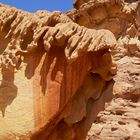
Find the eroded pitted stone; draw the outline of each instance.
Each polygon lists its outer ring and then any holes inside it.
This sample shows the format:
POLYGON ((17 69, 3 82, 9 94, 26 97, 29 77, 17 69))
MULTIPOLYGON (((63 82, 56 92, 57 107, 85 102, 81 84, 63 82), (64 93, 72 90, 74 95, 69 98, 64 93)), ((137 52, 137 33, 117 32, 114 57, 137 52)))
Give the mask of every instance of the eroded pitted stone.
MULTIPOLYGON (((25 77, 33 81, 34 105, 34 113, 35 117, 33 121, 35 122, 35 129, 36 131, 32 137, 33 140, 56 139, 71 140, 75 139, 80 140, 85 139, 88 130, 95 119, 99 111, 103 109, 105 102, 110 101, 112 97, 111 95, 113 88, 113 83, 112 79, 116 72, 116 65, 113 60, 111 53, 112 50, 116 48, 118 44, 113 33, 108 30, 102 29, 100 30, 90 29, 73 22, 68 16, 57 11, 52 13, 45 11, 39 11, 33 14, 15 9, 1 4, 0 7, 0 39, 1 47, 0 56, 2 71, 6 69, 7 72, 13 76, 12 83, 14 86, 14 70, 20 68, 21 64, 25 64, 25 77), (80 111, 78 116, 74 114, 75 111, 80 111), (12 73, 8 72, 12 69, 12 73)), ((5 78, 3 74, 3 81, 5 78)))

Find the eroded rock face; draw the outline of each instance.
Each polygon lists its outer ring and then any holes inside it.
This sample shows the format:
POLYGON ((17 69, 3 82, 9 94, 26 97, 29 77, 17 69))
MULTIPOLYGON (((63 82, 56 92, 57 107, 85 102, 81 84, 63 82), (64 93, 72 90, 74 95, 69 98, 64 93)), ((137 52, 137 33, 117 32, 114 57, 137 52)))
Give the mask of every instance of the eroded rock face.
POLYGON ((116 77, 114 78, 115 82, 114 87, 114 97, 112 102, 106 105, 106 109, 98 115, 97 120, 93 124, 91 130, 89 131, 87 139, 91 140, 96 138, 97 139, 103 139, 101 140, 108 139, 139 139, 140 137, 139 130, 140 132, 140 124, 139 115, 140 115, 138 110, 140 109, 139 104, 140 106, 140 94, 139 89, 140 85, 139 84, 140 78, 139 74, 140 64, 139 66, 140 59, 136 57, 130 57, 126 56, 121 59, 117 61, 118 67, 118 71, 116 77))
POLYGON ((139 130, 139 126, 140 124, 138 119, 140 114, 138 113, 139 107, 139 86, 140 88, 139 81, 140 81, 139 76, 140 71, 139 70, 140 54, 139 56, 140 48, 140 19, 140 6, 139 1, 130 1, 132 0, 124 1, 120 1, 110 0, 98 1, 91 0, 87 1, 75 1, 75 10, 67 13, 68 16, 74 21, 79 24, 89 28, 100 29, 107 29, 114 33, 118 43, 118 48, 112 52, 113 56, 115 59, 118 66, 118 70, 117 74, 114 79, 115 83, 113 89, 114 98, 112 102, 106 105, 106 109, 98 115, 97 119, 93 125, 87 137, 88 140, 97 139, 108 139, 112 140, 113 139, 117 140, 124 139, 140 139, 139 130), (88 20, 82 20, 86 17, 88 17, 88 20))
POLYGON ((10 140, 16 139, 49 140, 85 140, 87 133, 96 117, 99 112, 104 109, 105 102, 109 102, 112 98, 113 85, 114 83, 112 79, 116 72, 116 65, 113 60, 111 51, 117 48, 118 44, 114 35, 109 30, 101 29, 102 30, 91 29, 81 26, 74 22, 68 16, 58 12, 39 11, 36 13, 32 14, 15 9, 1 4, 0 7, 0 39, 1 47, 0 60, 2 72, 2 82, 0 88, 0 109, 2 112, 3 117, 1 122, 3 126, 5 121, 10 130, 5 130, 0 133, 0 139, 3 140, 9 139, 10 140), (11 122, 15 123, 15 126, 12 128, 11 122), (14 119, 18 117, 18 121, 14 119))
POLYGON ((104 139, 140 139, 139 130, 140 126, 139 115, 139 87, 140 79, 139 75, 140 59, 140 5, 138 0, 76 0, 74 3, 75 8, 65 14, 57 11, 51 13, 47 11, 39 11, 33 14, 22 11, 0 4, 0 41, 1 45, 0 54, 1 71, 0 102, 0 108, 2 115, 0 122, 4 129, 0 131, 0 140, 24 139, 41 140, 67 140, 104 139), (116 69, 116 64, 118 65, 118 72, 116 69), (105 105, 105 111, 99 112, 104 109, 105 105), (115 65, 113 57, 116 61, 115 65), (15 127, 12 127, 14 122, 15 127))

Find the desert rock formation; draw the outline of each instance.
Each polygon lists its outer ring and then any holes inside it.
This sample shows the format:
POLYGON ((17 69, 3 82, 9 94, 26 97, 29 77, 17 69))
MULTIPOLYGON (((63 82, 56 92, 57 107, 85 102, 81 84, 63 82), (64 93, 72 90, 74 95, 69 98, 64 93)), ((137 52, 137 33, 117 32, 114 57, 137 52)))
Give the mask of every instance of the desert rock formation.
POLYGON ((35 140, 76 140, 95 139, 127 139, 140 139, 138 132, 140 128, 138 111, 139 107, 139 88, 140 40, 140 5, 138 1, 108 0, 76 0, 74 3, 75 8, 64 14, 58 11, 51 12, 45 11, 38 11, 35 13, 30 13, 19 10, 0 4, 0 40, 1 46, 0 53, 1 75, 0 98, 0 108, 2 115, 0 118, 0 124, 3 129, 0 129, 0 140, 26 140, 30 139, 35 140), (132 125, 131 129, 127 128, 132 125), (118 65, 118 73, 116 65, 118 65))
POLYGON ((115 83, 113 89, 113 94, 114 96, 112 102, 106 105, 105 111, 101 112, 98 116, 96 120, 88 134, 87 139, 90 140, 98 139, 101 140, 110 140, 114 139, 116 140, 125 139, 136 140, 140 139, 140 133, 139 135, 140 128, 139 111, 139 104, 140 94, 139 90, 140 86, 140 76, 139 78, 140 70, 139 72, 140 66, 140 23, 140 5, 139 0, 124 0, 126 1, 120 0, 117 1, 113 0, 85 0, 77 1, 75 3, 75 7, 76 9, 67 13, 75 22, 83 26, 93 29, 107 29, 114 33, 118 43, 118 48, 111 53, 116 61, 118 69, 117 74, 114 78, 115 83), (88 17, 88 20, 82 20, 86 17, 88 17))
POLYGON ((103 110, 105 102, 112 100, 113 81, 112 79, 116 72, 116 65, 111 55, 111 51, 117 48, 117 42, 115 36, 109 31, 104 29, 98 30, 94 29, 90 29, 73 22, 68 16, 57 11, 51 13, 47 11, 39 11, 33 14, 15 9, 1 4, 0 9, 0 33, 1 51, 0 58, 2 74, 1 93, 1 109, 3 117, 4 117, 1 123, 6 122, 9 129, 12 127, 10 122, 19 123, 22 126, 18 126, 19 130, 13 125, 14 130, 6 130, 0 133, 1 139, 29 139, 30 136, 32 140, 54 140, 65 139, 69 140, 74 139, 81 140, 86 138, 87 133, 96 117, 99 111, 103 110), (14 107, 5 113, 8 105, 11 106, 15 103, 14 107), (11 117, 9 112, 14 112, 13 118, 11 117), (20 118, 23 121, 13 120, 16 118, 20 118), (16 84, 15 85, 17 79, 23 79, 16 84), (20 99, 20 104, 14 102, 20 99), (18 111, 16 106, 21 108, 18 111), (24 106, 27 104, 28 108, 24 106), (9 115, 6 120, 5 117, 9 115), (30 99, 28 103, 28 98, 30 99))

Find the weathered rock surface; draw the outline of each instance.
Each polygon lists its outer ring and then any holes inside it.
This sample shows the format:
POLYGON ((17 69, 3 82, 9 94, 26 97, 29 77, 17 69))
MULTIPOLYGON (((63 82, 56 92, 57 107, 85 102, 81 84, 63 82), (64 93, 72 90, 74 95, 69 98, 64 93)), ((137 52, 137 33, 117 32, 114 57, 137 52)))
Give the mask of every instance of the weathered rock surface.
POLYGON ((118 99, 113 99, 113 100, 108 107, 105 108, 107 109, 99 114, 95 123, 93 123, 92 127, 88 133, 87 139, 90 140, 95 140, 93 139, 100 140, 105 140, 103 139, 110 140, 114 139, 117 140, 139 140, 140 138, 140 133, 139 135, 140 127, 140 115, 139 111, 140 107, 140 103, 139 101, 135 102, 133 102, 130 100, 123 99, 121 98, 116 98, 118 99))
POLYGON ((0 120, 0 140, 26 140, 30 139, 35 140, 78 140, 91 139, 113 140, 140 139, 140 127, 139 112, 140 106, 139 99, 140 95, 139 91, 140 83, 140 3, 136 0, 75 0, 74 4, 75 8, 65 14, 57 11, 51 13, 47 11, 39 11, 33 14, 21 11, 2 4, 0 6, 0 41, 1 45, 0 54, 1 74, 0 97, 0 109, 2 114, 0 120), (116 74, 116 65, 112 57, 113 56, 118 66, 117 76, 116 74), (105 111, 99 112, 105 108, 105 111), (112 79, 114 76, 114 82, 112 79))
POLYGON ((139 90, 140 88, 140 62, 140 23, 140 5, 138 0, 117 1, 113 0, 106 0, 102 1, 102 0, 97 1, 91 0, 80 1, 76 0, 75 3, 75 10, 68 12, 67 14, 72 20, 81 25, 89 28, 100 29, 107 29, 113 32, 118 42, 118 47, 113 53, 114 58, 117 62, 118 70, 117 74, 114 78, 115 83, 113 89, 114 98, 111 103, 107 104, 105 110, 98 115, 97 120, 93 124, 91 129, 88 134, 87 139, 91 140, 94 139, 110 140, 114 139, 117 140, 132 139, 136 140, 140 139, 140 135, 139 133, 140 129, 139 112, 139 108, 140 102, 139 104, 140 94, 139 90), (88 20, 82 20, 86 18, 86 16, 88 20))
POLYGON ((106 139, 109 140, 113 139, 118 140, 123 139, 121 140, 130 139, 139 140, 140 138, 140 133, 139 135, 140 127, 140 122, 139 118, 140 116, 139 112, 140 106, 140 75, 139 77, 140 71, 140 64, 139 66, 140 59, 136 57, 130 57, 126 56, 121 59, 117 61, 118 66, 118 70, 117 74, 115 78, 114 91, 114 98, 112 102, 108 104, 106 104, 106 109, 98 115, 97 120, 93 124, 91 130, 89 131, 87 139, 92 140, 97 139, 102 140, 106 139))
POLYGON ((39 11, 33 14, 21 11, 1 4, 0 7, 0 39, 1 47, 0 60, 2 73, 2 81, 0 89, 0 107, 3 117, 1 122, 3 127, 7 124, 8 130, 4 129, 0 133, 0 139, 3 140, 9 139, 10 140, 16 139, 49 140, 81 140, 86 138, 87 133, 96 117, 99 112, 104 109, 105 102, 111 101, 112 97, 113 85, 114 83, 112 79, 116 72, 116 65, 113 60, 111 52, 118 46, 115 36, 108 30, 103 29, 99 30, 94 29, 90 29, 73 22, 68 16, 56 11, 51 13, 47 11, 39 11), (20 82, 16 82, 16 80, 20 80, 20 82))

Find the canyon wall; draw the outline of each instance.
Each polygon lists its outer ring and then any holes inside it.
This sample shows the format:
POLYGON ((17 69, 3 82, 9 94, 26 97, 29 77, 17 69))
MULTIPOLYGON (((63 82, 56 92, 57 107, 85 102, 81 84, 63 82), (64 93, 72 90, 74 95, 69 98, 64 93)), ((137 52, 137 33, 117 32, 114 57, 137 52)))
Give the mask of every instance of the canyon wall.
POLYGON ((139 78, 140 50, 140 5, 138 1, 108 0, 77 0, 73 3, 75 8, 64 14, 58 11, 51 12, 47 11, 38 11, 35 13, 30 13, 15 9, 0 3, 0 42, 1 46, 0 53, 1 75, 0 98, 0 108, 1 112, 0 121, 1 126, 0 133, 0 140, 60 140, 111 139, 140 139, 138 132, 140 128, 138 111, 139 107, 139 78))
POLYGON ((140 122, 139 117, 140 115, 138 110, 140 109, 139 105, 140 93, 139 91, 140 87, 139 82, 140 84, 140 70, 139 72, 140 66, 140 27, 140 4, 138 0, 117 0, 119 1, 111 0, 103 0, 105 1, 97 0, 75 0, 75 9, 67 13, 71 18, 75 22, 81 25, 93 29, 107 29, 111 31, 115 36, 117 40, 118 44, 118 48, 114 51, 112 51, 112 55, 116 61, 118 69, 117 74, 114 78, 115 83, 113 89, 113 100, 108 104, 106 104, 105 111, 99 113, 97 119, 93 124, 88 134, 87 139, 90 140, 98 139, 101 140, 110 140, 114 139, 116 140, 125 139, 136 140, 140 139, 140 133, 139 135, 140 127, 140 122), (83 20, 87 17, 87 20, 83 20))
POLYGON ((81 140, 86 138, 87 133, 96 117, 99 112, 104 109, 105 102, 111 101, 114 81, 112 79, 116 72, 116 65, 112 57, 111 51, 117 48, 117 42, 115 36, 108 30, 103 29, 99 30, 94 29, 90 29, 73 22, 68 16, 57 11, 51 13, 47 11, 39 11, 33 14, 15 9, 1 4, 0 7, 0 33, 1 51, 0 55, 1 71, 1 75, 2 79, 0 91, 1 97, 0 103, 2 116, 1 117, 2 131, 0 134, 0 139, 7 140, 19 139, 46 140, 70 140, 74 139, 81 140), (7 129, 2 129, 6 127, 7 129))

